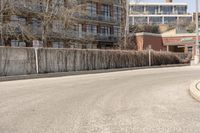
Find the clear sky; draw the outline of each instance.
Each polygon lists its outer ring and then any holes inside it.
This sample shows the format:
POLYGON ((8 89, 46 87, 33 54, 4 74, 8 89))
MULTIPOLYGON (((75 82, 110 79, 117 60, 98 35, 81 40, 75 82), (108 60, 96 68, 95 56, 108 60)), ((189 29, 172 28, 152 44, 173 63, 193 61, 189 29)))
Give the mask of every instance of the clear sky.
MULTIPOLYGON (((179 3, 177 2, 184 3, 188 3, 188 12, 195 12, 195 7, 196 9, 195 2, 197 0, 173 0, 174 3, 179 3)), ((166 0, 137 0, 136 1, 145 2, 163 2, 166 0)), ((199 1, 199 8, 200 6, 200 0, 199 1)), ((135 0, 129 0, 131 1, 135 1, 135 0)))

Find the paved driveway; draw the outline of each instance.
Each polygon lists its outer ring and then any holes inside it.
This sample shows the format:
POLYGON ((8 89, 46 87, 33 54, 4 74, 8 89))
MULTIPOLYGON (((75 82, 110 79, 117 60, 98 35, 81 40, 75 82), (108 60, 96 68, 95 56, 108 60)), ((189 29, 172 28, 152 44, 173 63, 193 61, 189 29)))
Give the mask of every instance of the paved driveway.
POLYGON ((110 73, 75 76, 57 78, 26 80, 6 82, 0 82, 0 133, 200 133, 200 103, 196 102, 188 93, 189 85, 192 80, 200 79, 200 67, 187 67, 152 69, 127 71, 110 73))

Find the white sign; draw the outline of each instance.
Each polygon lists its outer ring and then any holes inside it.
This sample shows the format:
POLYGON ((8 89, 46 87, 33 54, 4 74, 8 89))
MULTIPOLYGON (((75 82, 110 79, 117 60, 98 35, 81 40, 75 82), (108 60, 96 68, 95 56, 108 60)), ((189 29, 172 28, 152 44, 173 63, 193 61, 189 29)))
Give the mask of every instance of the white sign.
POLYGON ((181 42, 188 41, 192 41, 193 40, 192 36, 191 38, 183 38, 182 37, 181 42))
POLYGON ((33 40, 33 46, 34 48, 43 47, 43 41, 35 40, 33 40))
POLYGON ((33 40, 33 47, 36 48, 40 47, 40 42, 37 40, 33 40))

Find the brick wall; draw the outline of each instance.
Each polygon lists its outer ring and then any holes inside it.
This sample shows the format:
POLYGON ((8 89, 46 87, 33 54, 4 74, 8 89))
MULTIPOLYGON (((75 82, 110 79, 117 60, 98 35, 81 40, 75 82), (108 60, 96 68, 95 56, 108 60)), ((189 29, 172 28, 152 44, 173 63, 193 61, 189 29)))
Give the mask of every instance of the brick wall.
POLYGON ((161 36, 156 36, 146 35, 142 35, 140 36, 136 36, 136 40, 137 50, 144 50, 148 48, 150 44, 152 46, 150 47, 154 50, 158 51, 163 50, 161 51, 165 51, 168 49, 164 46, 163 45, 163 41, 161 36))

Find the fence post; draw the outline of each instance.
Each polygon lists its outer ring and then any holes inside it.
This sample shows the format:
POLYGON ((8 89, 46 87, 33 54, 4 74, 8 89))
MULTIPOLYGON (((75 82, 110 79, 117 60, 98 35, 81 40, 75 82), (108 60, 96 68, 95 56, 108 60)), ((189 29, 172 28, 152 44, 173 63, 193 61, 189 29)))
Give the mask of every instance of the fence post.
POLYGON ((36 73, 39 74, 39 69, 38 56, 38 48, 34 48, 35 53, 35 57, 36 67, 36 73))
POLYGON ((149 66, 151 66, 152 65, 151 60, 151 45, 149 45, 149 66))

